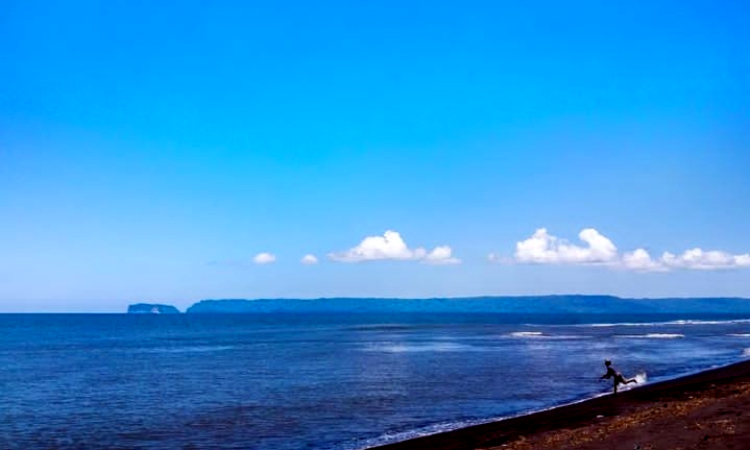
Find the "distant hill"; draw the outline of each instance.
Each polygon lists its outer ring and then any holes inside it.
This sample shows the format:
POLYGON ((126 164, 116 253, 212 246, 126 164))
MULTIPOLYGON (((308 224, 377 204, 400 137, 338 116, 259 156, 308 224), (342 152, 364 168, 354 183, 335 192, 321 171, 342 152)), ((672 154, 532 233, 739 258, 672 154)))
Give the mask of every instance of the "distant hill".
POLYGON ((128 306, 128 314, 179 314, 180 312, 176 307, 169 305, 159 304, 154 304, 140 303, 128 306))
POLYGON ((432 313, 503 313, 526 314, 744 314, 750 315, 750 299, 730 298, 676 298, 654 299, 629 299, 610 296, 568 295, 550 296, 498 297, 411 299, 356 298, 326 298, 311 300, 281 299, 269 299, 247 300, 241 299, 203 300, 189 307, 186 313, 260 313, 279 312, 300 313, 311 312, 366 313, 392 313, 409 312, 432 313))

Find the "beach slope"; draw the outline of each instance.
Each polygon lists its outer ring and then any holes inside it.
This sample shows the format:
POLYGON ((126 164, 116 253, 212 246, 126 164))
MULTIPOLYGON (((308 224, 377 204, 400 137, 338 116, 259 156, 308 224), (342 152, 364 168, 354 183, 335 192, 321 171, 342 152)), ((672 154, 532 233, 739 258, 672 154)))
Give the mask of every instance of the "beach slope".
POLYGON ((613 395, 609 395, 528 415, 378 447, 377 450, 519 450, 598 449, 630 450, 651 449, 673 450, 682 449, 750 449, 750 360, 672 380, 647 385, 613 395))

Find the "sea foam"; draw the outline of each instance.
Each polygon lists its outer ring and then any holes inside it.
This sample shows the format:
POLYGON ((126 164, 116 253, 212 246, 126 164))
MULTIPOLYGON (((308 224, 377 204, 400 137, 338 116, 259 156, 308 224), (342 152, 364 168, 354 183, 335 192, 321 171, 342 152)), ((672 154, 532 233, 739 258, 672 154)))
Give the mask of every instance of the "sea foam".
POLYGON ((641 335, 622 335, 617 337, 640 339, 675 339, 684 338, 684 334, 674 333, 649 333, 641 335))
POLYGON ((509 334, 509 336, 516 337, 521 337, 525 338, 534 337, 542 337, 545 335, 541 332, 535 331, 516 331, 518 332, 513 332, 509 334))
POLYGON ((648 379, 646 372, 642 372, 637 374, 632 378, 636 380, 637 384, 633 384, 619 385, 618 387, 618 391, 624 391, 632 389, 643 385, 647 383, 648 379))
POLYGON ((591 327, 595 328, 604 327, 612 327, 627 326, 631 327, 650 326, 661 326, 684 325, 717 325, 740 324, 745 324, 750 323, 750 319, 735 319, 733 320, 678 320, 658 322, 630 322, 582 324, 572 325, 578 327, 591 327))
POLYGON ((592 336, 574 335, 564 334, 556 335, 558 334, 551 335, 536 331, 517 331, 506 334, 505 336, 515 338, 533 339, 556 340, 588 339, 592 336))

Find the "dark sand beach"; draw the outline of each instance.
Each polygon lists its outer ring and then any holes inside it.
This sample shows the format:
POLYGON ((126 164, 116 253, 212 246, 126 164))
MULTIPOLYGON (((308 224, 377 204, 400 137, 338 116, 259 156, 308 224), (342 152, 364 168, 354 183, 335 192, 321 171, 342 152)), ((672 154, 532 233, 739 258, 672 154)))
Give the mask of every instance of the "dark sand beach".
POLYGON ((750 449, 750 360, 672 380, 647 385, 613 395, 609 395, 532 414, 378 447, 377 450, 504 450, 610 449, 623 450, 657 449, 664 450, 691 449, 750 449))

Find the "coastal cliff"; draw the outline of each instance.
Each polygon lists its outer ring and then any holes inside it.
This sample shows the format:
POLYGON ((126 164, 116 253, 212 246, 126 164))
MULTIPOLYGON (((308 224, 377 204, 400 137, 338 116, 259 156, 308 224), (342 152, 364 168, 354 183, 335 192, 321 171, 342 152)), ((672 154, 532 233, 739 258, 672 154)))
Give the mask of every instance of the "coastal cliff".
POLYGON ((734 298, 687 298, 657 299, 629 299, 610 296, 559 295, 553 296, 409 299, 357 298, 325 298, 313 300, 285 299, 269 299, 247 300, 241 299, 203 300, 189 307, 185 313, 308 313, 312 312, 359 313, 492 313, 540 315, 581 314, 611 315, 616 314, 654 314, 675 315, 679 318, 687 318, 691 315, 713 315, 750 314, 750 300, 734 298))

